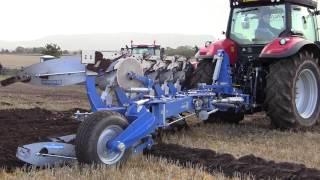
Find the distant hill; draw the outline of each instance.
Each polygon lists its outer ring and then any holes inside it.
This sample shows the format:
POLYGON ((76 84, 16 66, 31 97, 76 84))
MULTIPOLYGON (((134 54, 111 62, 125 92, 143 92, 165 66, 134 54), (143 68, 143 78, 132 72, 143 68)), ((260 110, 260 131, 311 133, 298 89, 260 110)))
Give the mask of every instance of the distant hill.
POLYGON ((141 43, 152 44, 154 40, 159 44, 160 44, 164 47, 171 47, 175 48, 179 46, 188 45, 192 46, 196 45, 200 46, 204 45, 205 41, 210 41, 214 40, 214 37, 209 35, 195 35, 173 34, 157 34, 135 33, 113 33, 111 34, 93 34, 71 35, 59 35, 49 36, 39 39, 31 41, 20 41, 14 42, 0 41, 0 48, 10 49, 14 49, 18 46, 29 47, 36 47, 43 46, 47 43, 56 43, 62 47, 62 49, 73 50, 87 49, 94 50, 117 50, 126 45, 130 45, 130 41, 133 40, 136 44, 141 43))

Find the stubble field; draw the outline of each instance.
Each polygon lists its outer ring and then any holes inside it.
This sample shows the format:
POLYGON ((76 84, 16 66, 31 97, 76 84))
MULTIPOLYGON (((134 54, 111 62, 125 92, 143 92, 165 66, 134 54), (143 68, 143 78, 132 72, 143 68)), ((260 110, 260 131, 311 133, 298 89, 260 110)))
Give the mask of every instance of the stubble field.
MULTIPOLYGON (((194 119, 190 119, 190 129, 172 133, 164 133, 150 153, 131 158, 123 168, 107 167, 83 167, 76 164, 70 166, 47 169, 26 169, 24 164, 15 158, 15 153, 17 146, 38 141, 49 136, 58 136, 76 132, 79 124, 73 120, 72 115, 77 109, 86 110, 90 109, 83 86, 74 86, 59 88, 36 87, 26 84, 18 83, 8 87, 0 87, 0 168, 0 179, 140 179, 252 179, 256 178, 273 179, 277 178, 304 179, 320 179, 319 171, 320 165, 320 129, 319 125, 307 131, 279 131, 270 127, 268 118, 262 113, 246 116, 245 121, 238 125, 222 124, 207 124, 201 123, 194 119)), ((6 66, 26 66, 38 62, 39 57, 21 57, 17 58, 0 55, 0 62, 6 66)))
MULTIPOLYGON (((245 121, 238 125, 197 123, 195 119, 191 119, 190 129, 174 133, 165 133, 161 139, 164 144, 156 145, 154 151, 147 155, 142 155, 129 160, 128 164, 120 169, 101 167, 97 169, 90 167, 83 168, 76 165, 68 167, 59 167, 51 169, 24 171, 22 163, 15 159, 16 146, 31 143, 47 136, 61 135, 76 132, 78 124, 70 116, 78 109, 89 109, 84 88, 80 86, 57 88, 36 87, 19 83, 8 87, 0 87, 0 121, 1 125, 0 142, 0 166, 6 166, 7 170, 2 170, 0 177, 7 179, 70 179, 84 179, 88 178, 103 179, 107 177, 111 179, 215 179, 238 178, 260 177, 261 173, 250 169, 251 175, 236 173, 237 167, 224 167, 225 161, 217 161, 222 164, 210 170, 205 162, 193 159, 201 154, 203 149, 218 152, 218 157, 210 152, 205 153, 211 155, 205 159, 221 158, 223 154, 228 154, 227 161, 231 154, 236 158, 245 157, 255 157, 262 161, 274 161, 273 163, 289 162, 285 167, 290 173, 293 167, 302 169, 295 164, 303 164, 308 168, 320 168, 320 130, 319 125, 309 131, 301 131, 295 132, 281 131, 270 128, 268 119, 263 113, 247 116, 245 121), (177 147, 170 144, 182 145, 177 147), (180 159, 182 154, 184 158, 180 159)), ((254 159, 245 163, 245 167, 249 167, 255 163, 254 159)), ((272 167, 276 165, 268 163, 266 167, 272 167)), ((284 171, 280 167, 280 172, 284 171)), ((270 177, 275 177, 271 173, 270 177)))

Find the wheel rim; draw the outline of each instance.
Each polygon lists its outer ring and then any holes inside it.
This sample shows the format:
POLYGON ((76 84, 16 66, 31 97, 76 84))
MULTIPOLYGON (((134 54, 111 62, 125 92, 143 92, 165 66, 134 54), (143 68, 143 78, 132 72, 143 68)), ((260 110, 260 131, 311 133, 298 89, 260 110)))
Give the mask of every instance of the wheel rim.
POLYGON ((115 125, 113 126, 109 126, 103 131, 99 137, 97 145, 97 153, 100 159, 104 164, 111 165, 117 163, 122 157, 124 153, 125 152, 118 152, 111 150, 107 148, 107 144, 110 140, 114 139, 117 135, 121 133, 124 130, 120 127, 115 125))
POLYGON ((307 69, 304 69, 300 74, 296 83, 296 96, 295 101, 297 110, 299 114, 302 118, 306 119, 310 118, 313 114, 316 108, 318 100, 318 85, 317 80, 314 74, 311 70, 307 69))

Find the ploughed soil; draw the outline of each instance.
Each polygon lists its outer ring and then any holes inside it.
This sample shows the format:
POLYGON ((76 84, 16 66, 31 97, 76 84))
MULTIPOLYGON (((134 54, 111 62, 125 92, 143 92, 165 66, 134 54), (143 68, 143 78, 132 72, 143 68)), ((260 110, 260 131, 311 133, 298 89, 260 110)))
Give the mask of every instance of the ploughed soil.
POLYGON ((320 179, 320 170, 308 168, 302 164, 297 164, 284 162, 278 163, 260 158, 253 155, 249 155, 237 158, 230 154, 219 154, 214 151, 206 149, 189 148, 178 145, 172 144, 158 144, 153 146, 151 150, 146 153, 158 157, 165 158, 171 161, 176 162, 181 166, 190 167, 190 165, 195 166, 200 166, 204 168, 207 172, 212 173, 221 172, 227 176, 230 177, 241 174, 244 178, 252 175, 255 179, 298 179, 296 180, 305 179, 320 179))
POLYGON ((58 112, 50 111, 38 108, 32 109, 14 109, 0 110, 0 167, 5 167, 9 169, 14 167, 18 167, 24 165, 15 156, 16 151, 18 146, 32 143, 39 142, 41 138, 61 136, 75 133, 79 124, 76 120, 72 119, 72 115, 76 110, 72 110, 64 112, 58 112))
MULTIPOLYGON (((147 153, 157 157, 162 157, 177 162, 182 166, 197 165, 203 166, 205 170, 211 173, 217 172, 221 172, 228 176, 233 176, 237 173, 243 175, 251 175, 258 179, 320 179, 320 171, 316 169, 310 169, 301 164, 285 163, 278 163, 250 155, 237 158, 230 154, 219 154, 214 151, 206 149, 200 149, 183 147, 178 145, 170 144, 157 144, 147 153)), ((8 170, 25 165, 15 157, 17 146, 41 141, 41 139, 48 137, 56 137, 75 133, 78 127, 79 123, 72 118, 73 113, 77 110, 63 111, 65 112, 53 111, 37 108, 32 109, 14 109, 0 110, 0 167, 6 167, 8 170)))

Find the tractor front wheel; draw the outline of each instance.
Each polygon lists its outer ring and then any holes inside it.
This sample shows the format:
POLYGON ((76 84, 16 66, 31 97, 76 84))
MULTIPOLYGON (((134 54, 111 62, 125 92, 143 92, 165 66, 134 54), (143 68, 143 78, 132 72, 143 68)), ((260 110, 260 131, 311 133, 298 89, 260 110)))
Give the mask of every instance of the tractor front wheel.
POLYGON ((269 76, 268 74, 267 78, 266 101, 267 115, 271 118, 272 124, 279 128, 283 129, 305 127, 311 127, 318 121, 320 114, 320 72, 317 58, 312 53, 304 51, 289 59, 282 60, 271 65, 270 66, 269 76))
MULTIPOLYGON (((212 85, 213 79, 212 81, 215 65, 215 64, 212 59, 207 59, 205 60, 201 60, 198 65, 197 69, 193 72, 193 75, 190 81, 189 88, 195 88, 197 87, 199 83, 204 83, 208 85, 212 85)), ((209 119, 206 121, 207 123, 222 122, 237 124, 238 123, 244 119, 244 113, 237 113, 232 110, 228 110, 227 112, 217 112, 209 116, 209 119)))
POLYGON ((197 87, 199 83, 204 83, 208 85, 211 85, 213 81, 212 78, 213 78, 214 68, 215 64, 214 66, 213 60, 201 60, 198 65, 197 69, 194 71, 190 81, 187 87, 190 89, 194 88, 198 88, 197 87))
POLYGON ((125 162, 131 153, 130 148, 122 152, 120 151, 114 151, 107 148, 107 143, 116 137, 128 126, 128 122, 125 117, 118 113, 109 111, 103 111, 94 113, 87 118, 80 126, 78 130, 75 143, 76 157, 80 163, 89 164, 119 165, 125 162))

